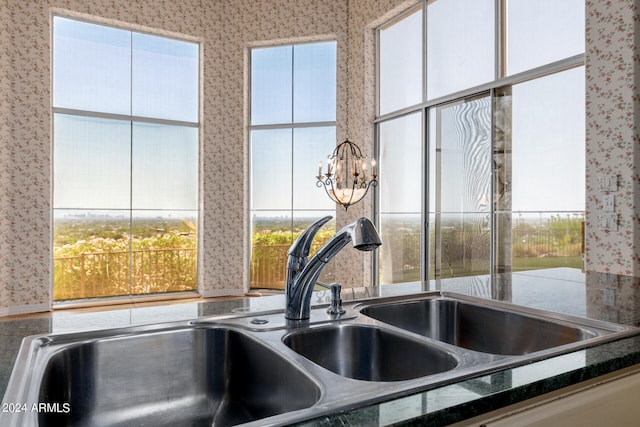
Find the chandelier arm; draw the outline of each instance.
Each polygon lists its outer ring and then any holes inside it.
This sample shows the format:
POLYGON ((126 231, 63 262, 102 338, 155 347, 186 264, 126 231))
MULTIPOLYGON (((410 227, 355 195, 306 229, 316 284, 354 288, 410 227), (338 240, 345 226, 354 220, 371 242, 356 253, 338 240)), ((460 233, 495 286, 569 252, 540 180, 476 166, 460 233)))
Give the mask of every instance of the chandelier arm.
POLYGON ((335 196, 335 190, 333 183, 333 180, 329 177, 328 177, 324 180, 318 180, 316 184, 319 187, 323 187, 328 197, 333 201, 337 203, 341 202, 334 196, 332 196, 332 192, 335 196), (331 190, 328 190, 330 186, 331 190))

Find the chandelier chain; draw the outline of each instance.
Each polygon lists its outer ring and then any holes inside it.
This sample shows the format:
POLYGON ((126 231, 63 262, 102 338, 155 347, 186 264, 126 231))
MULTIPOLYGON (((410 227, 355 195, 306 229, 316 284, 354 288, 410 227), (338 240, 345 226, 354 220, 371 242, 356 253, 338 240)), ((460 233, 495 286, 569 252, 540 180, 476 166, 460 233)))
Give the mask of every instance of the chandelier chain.
POLYGON ((345 111, 346 115, 345 120, 345 139, 349 140, 349 106, 350 100, 349 96, 350 76, 349 71, 351 58, 350 57, 350 51, 349 47, 350 39, 350 25, 349 21, 350 17, 350 0, 346 0, 346 29, 345 52, 346 57, 345 60, 345 94, 346 98, 345 103, 345 111))
POLYGON ((316 185, 324 190, 331 200, 341 205, 347 210, 351 206, 364 198, 370 187, 376 187, 378 183, 375 159, 372 160, 369 167, 364 161, 364 156, 359 146, 349 140, 349 96, 350 76, 349 71, 351 59, 349 46, 350 42, 350 0, 346 0, 346 13, 345 18, 346 24, 344 52, 346 56, 344 60, 345 67, 344 72, 345 79, 344 83, 345 105, 345 140, 336 147, 332 154, 327 157, 327 169, 323 172, 323 164, 320 160, 316 185))

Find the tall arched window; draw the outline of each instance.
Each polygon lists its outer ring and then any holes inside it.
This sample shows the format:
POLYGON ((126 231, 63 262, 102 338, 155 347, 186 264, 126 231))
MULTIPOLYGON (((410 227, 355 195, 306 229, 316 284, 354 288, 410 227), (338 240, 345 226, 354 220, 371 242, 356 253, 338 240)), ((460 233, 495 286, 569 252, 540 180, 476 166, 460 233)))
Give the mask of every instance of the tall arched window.
POLYGON ((198 195, 199 95, 199 43, 93 23, 61 16, 53 16, 53 52, 54 296, 56 300, 194 290, 196 286, 198 195))
MULTIPOLYGON (((336 143, 336 41, 329 41, 255 48, 251 49, 250 181, 251 251, 250 275, 252 288, 284 289, 287 255, 287 250, 299 233, 320 217, 335 214, 335 205, 315 184, 314 171, 318 170, 318 163, 334 150, 336 143)), ((315 239, 314 248, 332 235, 332 226, 326 225, 315 239)), ((331 274, 331 267, 322 274, 331 274)))

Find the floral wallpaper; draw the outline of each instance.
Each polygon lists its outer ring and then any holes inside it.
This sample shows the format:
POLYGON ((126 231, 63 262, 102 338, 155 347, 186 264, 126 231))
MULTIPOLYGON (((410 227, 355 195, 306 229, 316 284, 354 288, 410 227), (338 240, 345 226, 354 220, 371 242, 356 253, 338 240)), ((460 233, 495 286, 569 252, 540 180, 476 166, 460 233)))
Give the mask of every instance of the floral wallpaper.
POLYGON ((640 265, 640 248, 638 237, 640 229, 640 216, 638 211, 639 167, 635 160, 639 153, 640 143, 637 125, 638 105, 637 69, 639 62, 637 40, 639 20, 638 9, 635 2, 624 0, 612 0, 608 1, 586 0, 586 192, 587 196, 586 217, 586 270, 637 276, 640 265), (614 194, 617 220, 609 230, 603 230, 599 220, 603 213, 602 198, 605 194, 614 194), (616 188, 606 192, 600 185, 607 176, 615 176, 616 188))
MULTIPOLYGON (((0 223, 0 316, 48 310, 51 306, 52 247, 51 190, 50 35, 50 15, 56 12, 163 34, 186 36, 200 41, 202 78, 201 109, 202 135, 200 159, 200 210, 199 292, 205 297, 245 293, 248 280, 247 165, 247 53, 250 46, 288 42, 334 39, 338 40, 338 138, 344 138, 345 113, 350 115, 350 137, 361 140, 366 154, 372 155, 373 84, 373 29, 379 20, 416 2, 393 0, 304 0, 107 0, 3 0, 0 6, 0 44, 4 48, 0 60, 0 223), (345 61, 347 18, 350 22, 349 62, 345 61), (344 96, 347 74, 349 78, 349 100, 344 96)), ((351 251, 338 259, 342 282, 359 286, 370 281, 370 256, 351 251)), ((359 216, 371 214, 369 208, 362 204, 345 213, 338 211, 338 225, 342 226, 359 216)))
POLYGON ((0 39, 3 51, 0 61, 0 182, 0 315, 22 310, 31 311, 45 309, 49 306, 50 236, 50 134, 49 106, 48 23, 48 6, 39 2, 16 2, 16 7, 2 5, 0 39), (47 61, 40 61, 41 56, 47 61))
POLYGON ((640 316, 640 278, 631 276, 620 276, 615 274, 592 271, 587 271, 585 275, 587 317, 609 321, 616 323, 638 326, 638 320, 640 316))

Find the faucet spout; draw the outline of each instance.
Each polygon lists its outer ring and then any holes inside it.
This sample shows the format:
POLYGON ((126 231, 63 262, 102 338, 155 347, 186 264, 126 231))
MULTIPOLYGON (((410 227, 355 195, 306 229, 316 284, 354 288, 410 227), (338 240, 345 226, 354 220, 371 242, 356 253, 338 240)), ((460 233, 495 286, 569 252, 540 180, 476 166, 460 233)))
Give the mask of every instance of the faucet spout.
MULTIPOLYGON (((311 294, 320 274, 328 262, 339 253, 350 241, 354 248, 363 251, 372 251, 382 244, 374 225, 367 218, 361 218, 346 226, 336 233, 307 263, 305 257, 296 258, 298 241, 302 238, 303 242, 309 240, 306 230, 290 248, 287 272, 285 318, 293 320, 304 320, 310 317, 311 294)), ((328 219, 324 217, 309 228, 315 228, 314 234, 328 219), (315 225, 324 220, 320 225, 315 225)))
POLYGON ((291 246, 288 251, 288 255, 286 275, 286 283, 288 289, 288 284, 293 282, 299 273, 303 270, 307 263, 307 259, 309 254, 313 239, 323 225, 332 219, 332 216, 325 216, 315 222, 299 235, 295 242, 291 246))

